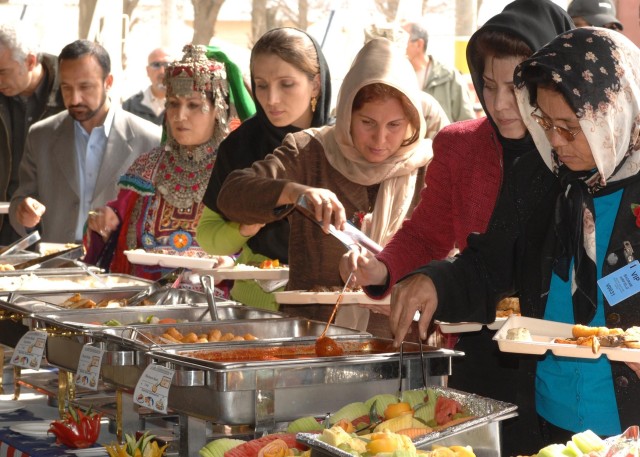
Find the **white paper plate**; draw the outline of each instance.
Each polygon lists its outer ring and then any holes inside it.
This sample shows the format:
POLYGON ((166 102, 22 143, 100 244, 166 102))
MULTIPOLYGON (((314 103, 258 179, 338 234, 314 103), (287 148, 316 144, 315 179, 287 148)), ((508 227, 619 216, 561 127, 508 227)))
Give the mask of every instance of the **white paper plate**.
POLYGON ((8 214, 9 210, 10 203, 8 202, 0 202, 0 214, 8 214))
POLYGON ((138 249, 135 250, 125 250, 124 253, 127 257, 130 263, 140 265, 158 265, 162 267, 173 268, 180 268, 180 267, 192 269, 197 268, 206 269, 210 269, 214 267, 217 261, 214 257, 207 257, 201 258, 167 254, 153 253, 138 249))
POLYGON ((0 414, 13 412, 18 410, 24 408, 24 404, 18 401, 7 400, 5 401, 0 401, 0 414))
POLYGON ((506 352, 533 354, 541 355, 550 350, 556 356, 572 357, 594 359, 606 354, 610 361, 640 362, 640 349, 601 347, 599 351, 594 354, 590 346, 578 346, 570 344, 560 344, 552 342, 556 338, 567 338, 572 337, 572 324, 563 323, 519 316, 510 316, 500 330, 492 337, 498 344, 501 351, 506 352), (519 327, 528 328, 533 341, 518 341, 505 339, 509 329, 519 327))
POLYGON ((493 323, 487 324, 483 324, 476 322, 463 322, 453 323, 438 321, 436 319, 435 323, 438 324, 442 333, 462 333, 478 331, 484 326, 491 330, 499 330, 503 326, 507 319, 506 317, 498 317, 493 323))
MULTIPOLYGON (((10 426, 10 430, 14 432, 19 433, 26 436, 35 437, 47 437, 50 426, 51 421, 39 421, 37 422, 23 422, 10 426)), ((49 436, 53 436, 53 434, 49 436)))
POLYGON ((202 269, 198 268, 193 271, 202 275, 207 274, 212 275, 216 281, 221 280, 249 280, 253 279, 258 280, 284 280, 289 278, 289 267, 283 267, 267 269, 263 269, 247 265, 239 264, 234 267, 224 268, 202 269))
POLYGON ((103 456, 108 455, 105 447, 94 447, 96 448, 74 449, 65 451, 70 454, 73 454, 80 457, 103 456))
MULTIPOLYGON (((320 292, 298 291, 284 291, 282 292, 274 292, 274 297, 279 304, 305 305, 306 304, 320 304, 335 305, 340 292, 320 292)), ((363 292, 345 292, 342 300, 342 304, 365 304, 390 305, 390 295, 381 300, 375 300, 370 298, 363 292)))

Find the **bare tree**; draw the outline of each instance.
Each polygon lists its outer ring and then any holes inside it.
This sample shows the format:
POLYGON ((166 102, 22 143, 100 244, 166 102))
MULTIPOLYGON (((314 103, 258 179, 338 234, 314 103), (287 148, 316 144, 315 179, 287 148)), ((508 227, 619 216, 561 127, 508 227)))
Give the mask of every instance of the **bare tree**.
POLYGON ((194 8, 194 32, 192 42, 195 44, 202 44, 207 45, 215 34, 215 26, 219 12, 225 0, 191 0, 194 8))
POLYGON ((87 39, 97 2, 97 0, 79 0, 79 24, 78 22, 79 38, 82 39, 87 39))
POLYGON ((399 4, 399 0, 375 0, 375 4, 377 9, 384 15, 388 22, 393 22, 396 18, 397 12, 399 4))

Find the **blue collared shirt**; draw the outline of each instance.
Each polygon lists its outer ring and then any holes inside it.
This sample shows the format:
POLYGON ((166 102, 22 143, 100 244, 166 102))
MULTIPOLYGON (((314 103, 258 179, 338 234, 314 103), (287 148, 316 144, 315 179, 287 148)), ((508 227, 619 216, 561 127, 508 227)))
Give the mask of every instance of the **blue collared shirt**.
POLYGON ((84 225, 91 207, 97 180, 100 168, 106 148, 108 138, 114 117, 115 110, 112 106, 107 114, 103 125, 94 128, 90 134, 86 131, 78 121, 74 121, 74 134, 76 158, 78 166, 78 179, 80 199, 80 203, 75 232, 75 241, 82 240, 84 225))

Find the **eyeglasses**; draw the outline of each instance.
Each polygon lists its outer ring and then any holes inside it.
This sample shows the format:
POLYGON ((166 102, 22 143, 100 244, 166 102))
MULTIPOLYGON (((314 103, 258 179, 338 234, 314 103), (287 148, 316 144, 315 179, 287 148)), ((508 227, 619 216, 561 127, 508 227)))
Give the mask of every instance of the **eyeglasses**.
POLYGON ((554 125, 551 121, 541 115, 536 113, 538 109, 537 107, 531 114, 534 120, 547 132, 548 132, 552 129, 568 142, 573 142, 575 138, 582 130, 572 131, 566 128, 554 125))
POLYGON ((165 68, 169 66, 169 62, 156 61, 148 63, 148 66, 153 68, 156 69, 165 68))

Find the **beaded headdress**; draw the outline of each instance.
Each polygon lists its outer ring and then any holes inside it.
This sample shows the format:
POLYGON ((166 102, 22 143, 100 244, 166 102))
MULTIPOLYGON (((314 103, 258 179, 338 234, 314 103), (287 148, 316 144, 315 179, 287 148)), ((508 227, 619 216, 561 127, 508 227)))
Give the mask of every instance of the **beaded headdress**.
MULTIPOLYGON (((215 60, 206 58, 206 47, 192 44, 188 44, 184 46, 181 60, 170 63, 165 72, 164 82, 167 92, 167 97, 171 96, 184 97, 189 96, 195 91, 200 93, 203 101, 206 102, 207 92, 212 93, 214 106, 217 110, 216 119, 218 123, 218 129, 222 129, 223 134, 228 134, 228 116, 229 106, 227 102, 228 94, 228 85, 225 65, 215 60)), ((203 103, 203 112, 208 112, 209 108, 208 103, 203 103)))

